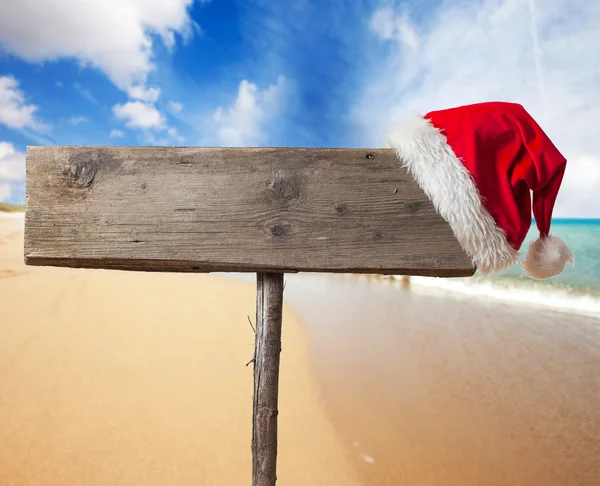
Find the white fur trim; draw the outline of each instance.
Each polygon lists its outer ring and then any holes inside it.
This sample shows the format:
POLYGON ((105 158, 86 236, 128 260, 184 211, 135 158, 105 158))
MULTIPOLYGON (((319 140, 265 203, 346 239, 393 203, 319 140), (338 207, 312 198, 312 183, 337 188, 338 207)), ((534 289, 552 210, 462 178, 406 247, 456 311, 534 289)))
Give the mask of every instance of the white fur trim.
POLYGON ((392 129, 387 138, 387 144, 394 149, 403 166, 408 169, 419 185, 431 200, 436 210, 449 224, 462 247, 482 275, 502 271, 518 262, 519 254, 507 241, 505 232, 496 224, 493 218, 482 203, 480 194, 469 172, 453 151, 444 135, 426 119, 418 114, 405 122, 397 125, 392 129))
POLYGON ((535 279, 545 279, 553 277, 561 273, 568 262, 574 266, 575 260, 574 255, 563 240, 553 235, 548 236, 536 239, 529 245, 525 261, 522 263, 523 272, 528 276, 535 279))

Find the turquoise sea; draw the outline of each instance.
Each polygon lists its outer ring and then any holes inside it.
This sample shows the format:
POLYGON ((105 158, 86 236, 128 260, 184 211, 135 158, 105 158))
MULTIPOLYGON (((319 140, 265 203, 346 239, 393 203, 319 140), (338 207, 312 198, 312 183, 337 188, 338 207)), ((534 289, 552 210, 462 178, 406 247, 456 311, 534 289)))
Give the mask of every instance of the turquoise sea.
MULTIPOLYGON (((563 239, 572 250, 576 259, 575 266, 568 265, 562 273, 555 278, 543 281, 544 285, 584 291, 593 294, 600 294, 600 219, 554 219, 551 224, 551 233, 563 239)), ((521 252, 525 254, 528 244, 539 236, 537 229, 533 222, 521 252)), ((521 276, 519 267, 513 267, 502 275, 512 279, 531 280, 521 276)))
MULTIPOLYGON (((474 295, 506 301, 518 301, 524 303, 531 303, 571 311, 579 311, 586 314, 600 315, 600 219, 554 219, 551 224, 551 233, 563 239, 575 254, 575 266, 567 265, 562 273, 555 278, 540 281, 532 279, 523 275, 520 266, 516 265, 502 274, 484 277, 476 276, 469 278, 444 279, 420 277, 412 277, 411 281, 417 286, 434 290, 449 291, 457 295, 474 295)), ((522 260, 530 242, 540 236, 534 221, 521 248, 522 260)))

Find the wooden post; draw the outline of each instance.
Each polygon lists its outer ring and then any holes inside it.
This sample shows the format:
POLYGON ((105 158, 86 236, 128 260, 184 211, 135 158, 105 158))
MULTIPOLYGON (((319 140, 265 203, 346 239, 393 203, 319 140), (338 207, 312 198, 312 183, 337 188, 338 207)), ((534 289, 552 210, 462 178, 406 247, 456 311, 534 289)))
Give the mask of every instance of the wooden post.
POLYGON ((276 476, 278 417, 278 390, 281 342, 283 293, 283 273, 257 273, 256 327, 254 371, 253 425, 252 432, 252 486, 274 486, 276 482, 276 476))

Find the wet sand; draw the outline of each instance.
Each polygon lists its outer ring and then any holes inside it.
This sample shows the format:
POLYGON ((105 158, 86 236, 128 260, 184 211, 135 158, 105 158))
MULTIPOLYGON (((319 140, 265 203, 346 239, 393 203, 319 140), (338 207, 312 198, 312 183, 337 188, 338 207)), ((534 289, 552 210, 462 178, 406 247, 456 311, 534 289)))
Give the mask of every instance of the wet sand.
POLYGON ((342 276, 300 276, 288 276, 285 295, 309 329, 311 337, 311 361, 328 414, 366 485, 491 486, 594 486, 600 484, 600 319, 537 310, 520 306, 425 296, 402 291, 401 286, 342 276))
MULTIPOLYGON (((131 485, 230 485, 251 484, 251 452, 252 366, 244 366, 252 356, 254 336, 246 317, 255 313, 255 285, 214 275, 155 274, 29 267, 23 264, 23 218, 0 215, 0 486, 131 485)), ((278 485, 359 485, 358 477, 317 396, 308 361, 308 337, 291 308, 285 306, 280 396, 278 485)))

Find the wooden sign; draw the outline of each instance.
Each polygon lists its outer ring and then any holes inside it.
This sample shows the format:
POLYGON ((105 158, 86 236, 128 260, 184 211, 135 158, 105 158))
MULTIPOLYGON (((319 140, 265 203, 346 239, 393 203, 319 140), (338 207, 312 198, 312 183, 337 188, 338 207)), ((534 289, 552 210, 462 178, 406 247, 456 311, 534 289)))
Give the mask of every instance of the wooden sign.
POLYGON ((257 291, 252 444, 252 486, 274 486, 276 479, 278 392, 284 272, 332 272, 393 274, 449 277, 472 276, 475 270, 444 219, 436 213, 431 202, 389 149, 214 148, 133 147, 28 147, 26 171, 25 263, 31 265, 169 272, 257 272, 257 291))
POLYGON ((389 149, 198 148, 111 147, 27 147, 27 201, 25 235, 25 258, 28 265, 43 265, 153 271, 196 272, 232 271, 239 272, 331 272, 421 275, 451 277, 473 275, 474 269, 447 224, 435 211, 433 205, 389 149))

